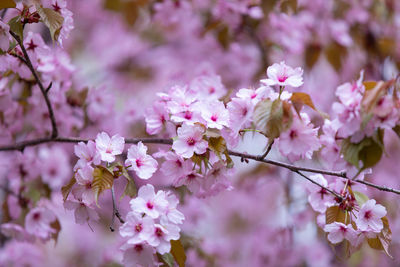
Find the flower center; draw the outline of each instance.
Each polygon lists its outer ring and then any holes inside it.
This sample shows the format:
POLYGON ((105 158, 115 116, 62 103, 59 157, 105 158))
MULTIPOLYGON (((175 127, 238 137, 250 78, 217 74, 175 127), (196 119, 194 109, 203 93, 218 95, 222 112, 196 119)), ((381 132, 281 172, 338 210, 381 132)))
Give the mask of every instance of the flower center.
POLYGON ((288 77, 286 76, 279 76, 278 79, 279 82, 285 82, 286 81, 288 77))
POLYGON ((136 159, 136 163, 137 167, 141 167, 143 164, 143 163, 140 159, 136 159))
POLYGON ((139 223, 135 225, 135 231, 138 233, 142 231, 143 227, 141 223, 139 223))
POLYGON ((137 244, 134 246, 134 250, 139 253, 142 251, 143 251, 143 245, 141 244, 137 244))
POLYGON ((162 230, 160 228, 156 227, 155 230, 155 235, 158 237, 162 237, 164 234, 162 230))
POLYGON ((146 205, 148 209, 153 209, 154 207, 153 202, 152 204, 149 200, 149 203, 148 201, 146 205))
POLYGON ((368 220, 372 218, 372 212, 369 210, 365 212, 364 217, 364 218, 368 220))
POLYGON ((38 221, 40 218, 41 217, 39 212, 35 212, 33 215, 33 219, 36 221, 38 221))
POLYGON ((190 146, 194 146, 196 142, 193 137, 189 137, 187 140, 187 144, 190 146))
POLYGON ((212 115, 211 118, 212 121, 216 122, 218 118, 217 115, 212 115))
POLYGON ((192 117, 192 112, 188 111, 186 111, 184 117, 185 119, 190 120, 192 117))
POLYGON ((296 131, 292 130, 290 133, 290 138, 293 139, 297 137, 298 135, 296 131))

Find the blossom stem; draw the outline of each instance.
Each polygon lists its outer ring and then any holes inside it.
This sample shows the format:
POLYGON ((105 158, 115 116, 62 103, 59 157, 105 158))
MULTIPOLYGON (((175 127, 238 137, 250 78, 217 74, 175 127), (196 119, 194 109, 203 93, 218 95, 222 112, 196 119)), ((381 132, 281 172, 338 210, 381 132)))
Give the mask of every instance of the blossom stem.
POLYGON ((54 112, 45 87, 43 85, 38 75, 33 66, 30 58, 21 39, 18 35, 11 31, 10 32, 10 33, 17 42, 19 45, 23 53, 25 61, 23 61, 27 66, 30 70, 34 77, 41 91, 47 106, 52 127, 52 131, 51 136, 52 138, 56 138, 58 135, 58 131, 55 117, 54 112))

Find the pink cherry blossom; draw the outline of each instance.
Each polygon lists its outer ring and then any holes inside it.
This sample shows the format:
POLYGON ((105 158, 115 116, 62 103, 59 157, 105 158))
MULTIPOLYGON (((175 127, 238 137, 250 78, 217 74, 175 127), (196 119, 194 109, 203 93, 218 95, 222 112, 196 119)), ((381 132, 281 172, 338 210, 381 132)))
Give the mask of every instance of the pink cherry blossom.
POLYGON ((35 208, 31 209, 25 218, 25 227, 26 231, 30 234, 38 237, 41 239, 46 240, 50 238, 51 234, 57 231, 51 227, 51 223, 56 220, 55 214, 50 209, 40 206, 35 208))
POLYGON ((74 152, 75 154, 79 159, 77 163, 75 168, 83 168, 85 165, 90 164, 98 165, 101 163, 101 159, 100 155, 97 150, 96 145, 96 143, 91 140, 86 144, 80 141, 77 145, 74 146, 74 152))
POLYGON ((153 185, 148 184, 141 187, 138 192, 138 196, 130 201, 130 205, 132 210, 137 213, 141 214, 143 213, 150 217, 154 219, 158 218, 161 215, 165 213, 168 205, 168 201, 166 200, 166 196, 164 191, 159 191, 155 193, 153 185))
POLYGON ((296 161, 302 158, 306 158, 311 159, 313 152, 317 150, 321 146, 319 140, 317 136, 318 132, 318 128, 313 128, 313 125, 309 123, 309 119, 307 114, 301 113, 302 119, 295 117, 293 118, 293 122, 289 130, 282 132, 278 140, 278 144, 279 150, 283 155, 287 156, 291 161, 296 161))
POLYGON ((189 160, 186 160, 182 157, 171 151, 167 152, 164 156, 166 160, 167 161, 164 161, 160 169, 161 171, 167 179, 171 182, 182 177, 187 174, 187 173, 192 171, 193 167, 193 162, 189 160))
POLYGON ((166 212, 162 215, 160 220, 162 224, 166 224, 170 223, 177 224, 182 224, 184 219, 185 219, 184 215, 177 209, 177 205, 179 204, 179 201, 177 197, 173 194, 169 192, 168 192, 166 196, 166 198, 168 202, 168 206, 166 212))
POLYGON ((299 87, 303 84, 303 80, 302 76, 304 71, 299 67, 295 69, 285 64, 285 62, 281 60, 280 64, 276 63, 271 66, 267 67, 267 74, 268 78, 260 81, 263 83, 270 86, 276 85, 283 86, 299 87))
POLYGON ((146 123, 146 127, 147 133, 151 134, 152 135, 159 133, 165 125, 167 120, 169 119, 169 113, 168 115, 166 104, 163 102, 159 101, 159 102, 154 103, 154 105, 146 110, 145 119, 146 123))
POLYGON ((115 160, 115 156, 120 154, 123 152, 124 146, 125 143, 124 138, 117 134, 113 136, 110 138, 108 134, 104 132, 98 134, 95 141, 96 143, 96 147, 101 157, 101 160, 104 161, 111 163, 115 160))
POLYGON ((247 127, 250 123, 252 119, 253 114, 254 106, 253 102, 248 98, 242 99, 244 98, 233 98, 227 105, 227 106, 229 113, 230 120, 229 127, 233 130, 231 131, 237 132, 243 128, 247 127))
POLYGON ((127 243, 130 244, 138 244, 143 242, 147 240, 151 233, 154 223, 153 219, 148 216, 143 217, 135 212, 129 212, 126 217, 126 222, 121 226, 119 231, 121 236, 125 238, 128 238, 127 243))
POLYGON ((9 44, 12 39, 11 40, 11 36, 9 33, 10 28, 9 25, 0 20, 0 50, 7 51, 9 47, 9 44))
POLYGON ((350 224, 346 225, 342 223, 338 222, 334 222, 334 223, 329 224, 324 227, 324 231, 328 233, 328 239, 331 243, 336 244, 341 242, 345 239, 349 241, 352 245, 356 245, 357 241, 357 231, 353 229, 352 225, 350 224))
POLYGON ((147 154, 147 147, 140 141, 137 145, 133 145, 129 148, 128 153, 127 159, 125 162, 126 165, 130 165, 129 170, 134 170, 137 176, 142 179, 149 179, 154 173, 157 169, 158 163, 153 157, 147 154))
POLYGON ((156 247, 157 253, 158 251, 161 255, 162 254, 169 252, 171 248, 171 244, 170 241, 179 239, 179 234, 180 230, 179 227, 173 224, 159 225, 161 224, 154 224, 153 227, 152 232, 148 240, 147 241, 150 245, 156 247))
MULTIPOLYGON (((311 186, 311 183, 308 187, 310 193, 308 197, 308 201, 314 210, 318 212, 323 213, 326 211, 327 207, 332 206, 335 202, 333 197, 332 194, 325 189, 313 184, 311 186)), ((313 180, 319 184, 329 189, 327 180, 321 174, 317 174, 315 175, 311 175, 309 178, 313 180)))
POLYGON ((73 200, 65 200, 64 205, 65 209, 70 210, 74 210, 75 220, 76 224, 82 224, 86 223, 90 221, 96 221, 100 218, 99 217, 95 209, 91 206, 81 201, 73 200))
POLYGON ((143 242, 144 243, 133 244, 125 243, 121 248, 122 251, 123 249, 123 258, 122 262, 124 266, 131 267, 142 266, 144 267, 157 266, 157 262, 154 255, 156 251, 153 247, 148 245, 147 243, 143 242))
POLYGON ((178 138, 173 143, 172 147, 177 154, 185 158, 189 158, 193 156, 194 153, 201 154, 205 153, 208 146, 207 141, 203 140, 204 128, 199 125, 195 125, 191 126, 191 125, 184 124, 177 130, 178 138))
POLYGON ((207 122, 207 126, 210 128, 222 129, 224 126, 227 127, 229 122, 229 114, 223 103, 219 101, 214 101, 209 103, 206 107, 203 107, 202 112, 202 118, 207 122))
POLYGON ((94 169, 89 165, 85 165, 82 169, 78 169, 78 170, 75 177, 77 182, 77 183, 72 190, 72 192, 75 198, 80 200, 86 204, 86 205, 90 205, 94 203, 95 201, 95 193, 93 189, 92 190, 93 174, 94 169))
POLYGON ((379 204, 376 204, 376 201, 374 199, 370 199, 362 205, 361 209, 358 213, 356 221, 357 228, 361 230, 362 231, 370 230, 376 232, 380 232, 383 228, 383 224, 382 219, 386 214, 386 208, 379 204))

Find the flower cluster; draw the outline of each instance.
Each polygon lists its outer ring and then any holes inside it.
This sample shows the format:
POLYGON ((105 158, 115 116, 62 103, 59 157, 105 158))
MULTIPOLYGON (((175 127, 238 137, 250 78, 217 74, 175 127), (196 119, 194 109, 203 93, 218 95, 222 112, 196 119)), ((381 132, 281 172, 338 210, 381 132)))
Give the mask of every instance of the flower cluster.
POLYGON ((390 236, 387 236, 388 227, 387 220, 385 217, 387 213, 386 208, 379 204, 373 199, 368 199, 362 192, 353 191, 358 186, 351 186, 349 181, 345 183, 338 181, 329 184, 323 175, 319 174, 309 177, 324 187, 313 185, 308 186, 310 194, 308 198, 309 203, 316 212, 320 213, 318 222, 320 227, 328 234, 327 237, 332 244, 338 244, 345 240, 349 242, 354 249, 358 249, 366 239, 370 242, 375 239, 375 242, 379 242, 384 246, 390 236), (341 199, 336 198, 326 190, 340 191, 341 199))
POLYGON ((154 254, 157 252, 163 254, 170 252, 171 248, 171 240, 178 240, 180 236, 180 229, 179 224, 183 224, 184 216, 181 212, 177 210, 178 200, 175 195, 168 192, 162 191, 155 192, 154 187, 150 184, 142 186, 139 190, 138 196, 130 201, 131 210, 126 216, 126 222, 120 228, 120 234, 125 241, 121 248, 124 252, 124 257, 123 262, 128 265, 137 264, 144 266, 153 266, 155 262, 154 254))

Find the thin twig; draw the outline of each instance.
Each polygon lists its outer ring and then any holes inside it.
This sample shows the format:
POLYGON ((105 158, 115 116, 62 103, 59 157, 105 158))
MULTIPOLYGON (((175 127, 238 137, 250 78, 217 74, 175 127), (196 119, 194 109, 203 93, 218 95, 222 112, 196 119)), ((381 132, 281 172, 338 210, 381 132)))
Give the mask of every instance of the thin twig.
POLYGON ((23 53, 25 60, 24 64, 25 63, 28 67, 33 75, 41 91, 46 103, 50 118, 52 127, 52 132, 51 137, 55 139, 58 135, 58 131, 54 114, 50 101, 46 92, 46 90, 33 66, 29 56, 20 37, 16 34, 14 32, 10 31, 11 36, 12 35, 19 45, 23 53))
POLYGON ((45 89, 46 95, 48 93, 51 88, 53 83, 51 81, 50 83, 46 90, 45 89))
POLYGON ((116 216, 123 225, 124 221, 119 213, 119 212, 116 206, 115 197, 114 186, 112 186, 111 189, 112 198, 113 210, 112 218, 110 228, 111 232, 114 232, 114 222, 116 216))
POLYGON ((265 158, 269 153, 272 148, 273 143, 274 145, 274 140, 270 143, 269 144, 265 153, 262 155, 260 157, 261 160, 265 159, 265 158))
POLYGON ((340 200, 344 199, 343 198, 343 197, 339 195, 339 194, 328 188, 320 184, 312 179, 308 177, 299 171, 298 170, 294 171, 294 172, 298 174, 304 178, 320 187, 334 195, 334 196, 340 200))

